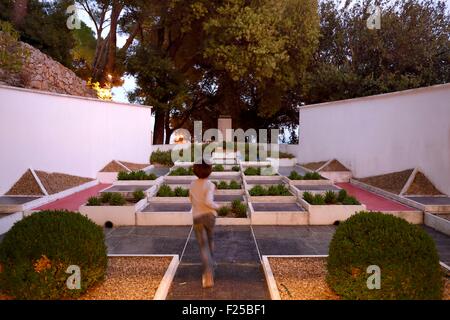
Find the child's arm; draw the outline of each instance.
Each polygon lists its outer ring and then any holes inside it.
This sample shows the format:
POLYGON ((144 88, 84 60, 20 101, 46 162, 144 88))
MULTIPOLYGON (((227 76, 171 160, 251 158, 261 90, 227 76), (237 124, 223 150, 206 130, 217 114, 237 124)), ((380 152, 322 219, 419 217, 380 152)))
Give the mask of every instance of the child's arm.
POLYGON ((212 183, 210 183, 210 187, 209 187, 206 195, 205 204, 211 209, 215 211, 216 210, 220 208, 214 201, 214 197, 215 185, 212 183))

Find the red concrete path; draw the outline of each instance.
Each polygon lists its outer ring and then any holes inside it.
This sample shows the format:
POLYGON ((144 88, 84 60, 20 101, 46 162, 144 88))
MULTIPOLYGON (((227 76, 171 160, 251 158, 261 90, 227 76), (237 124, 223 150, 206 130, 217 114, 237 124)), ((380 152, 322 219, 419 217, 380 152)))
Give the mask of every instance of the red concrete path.
POLYGON ((88 198, 95 196, 102 190, 110 186, 109 184, 100 184, 76 193, 66 197, 44 205, 33 210, 61 210, 78 211, 81 205, 87 202, 88 198))
POLYGON ((373 211, 416 211, 416 209, 406 206, 400 203, 383 197, 376 194, 363 189, 349 183, 337 183, 336 185, 347 191, 349 195, 356 197, 359 202, 366 205, 367 209, 373 211))

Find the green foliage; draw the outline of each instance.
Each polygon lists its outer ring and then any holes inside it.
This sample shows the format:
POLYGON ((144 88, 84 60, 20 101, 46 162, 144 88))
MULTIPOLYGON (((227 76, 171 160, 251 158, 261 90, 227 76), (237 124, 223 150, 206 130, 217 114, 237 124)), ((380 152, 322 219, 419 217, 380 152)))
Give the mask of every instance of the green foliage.
POLYGON ((244 174, 248 176, 256 176, 260 175, 260 168, 250 167, 249 167, 245 169, 244 174))
POLYGON ((22 47, 19 41, 19 34, 13 27, 10 23, 0 20, 0 69, 11 72, 18 72, 21 70, 24 60, 25 62, 29 55, 29 51, 22 47))
POLYGON ((291 171, 291 172, 288 178, 291 180, 302 180, 303 178, 303 176, 295 171, 291 171))
POLYGON ((240 171, 240 167, 238 166, 233 166, 232 169, 232 171, 239 172, 240 171))
POLYGON ((257 185, 253 187, 249 191, 250 195, 253 196, 290 196, 292 195, 287 187, 286 187, 282 184, 278 184, 280 185, 274 185, 267 188, 264 187, 260 185, 257 185))
POLYGON ((144 191, 142 190, 137 190, 133 192, 133 198, 136 203, 144 199, 145 199, 146 196, 144 191))
POLYGON ((109 203, 111 199, 113 193, 109 192, 103 192, 105 193, 101 193, 100 198, 102 203, 109 203))
POLYGON ((190 176, 194 175, 193 168, 191 167, 187 168, 187 169, 183 167, 179 167, 170 172, 169 176, 190 176))
POLYGON ((309 192, 303 192, 303 199, 307 202, 312 205, 360 205, 360 202, 354 197, 348 195, 346 191, 343 189, 337 194, 330 190, 325 193, 325 195, 319 194, 313 195, 309 192))
POLYGON ((419 226, 410 224, 403 219, 381 213, 363 212, 351 217, 339 225, 330 244, 329 255, 327 262, 328 275, 327 281, 332 289, 344 299, 361 300, 428 300, 441 299, 443 290, 443 275, 440 268, 438 254, 433 239, 419 226), (368 277, 367 268, 373 265, 379 266, 381 270, 381 288, 377 290, 369 290, 367 286, 368 277))
POLYGON ((319 173, 315 172, 308 172, 304 175, 303 180, 318 180, 322 179, 322 178, 319 173))
POLYGON ((126 203, 126 199, 121 195, 123 194, 117 193, 112 193, 111 198, 110 196, 109 204, 112 206, 124 206, 126 203))
POLYGON ((123 181, 128 181, 133 180, 137 181, 148 180, 154 180, 157 178, 155 174, 152 173, 148 174, 141 170, 137 171, 125 172, 123 171, 118 173, 118 180, 123 181))
POLYGON ((181 187, 176 187, 174 191, 175 198, 176 197, 188 197, 189 195, 189 190, 187 189, 185 189, 181 187))
POLYGON ((189 195, 189 190, 179 187, 175 188, 175 190, 172 190, 170 186, 166 184, 163 184, 159 189, 156 196, 159 197, 188 197, 189 195))
POLYGON ((104 241, 104 236, 102 228, 96 225, 86 217, 78 213, 65 211, 42 211, 31 215, 16 223, 5 236, 0 245, 0 264, 3 270, 0 274, 0 286, 3 292, 18 299, 59 299, 76 298, 103 279, 105 275, 107 266, 107 251, 104 241), (65 272, 70 265, 79 265, 81 272, 81 290, 69 290, 66 285, 66 281, 70 275, 65 272))
POLYGON ((221 172, 225 171, 224 166, 220 164, 216 165, 214 165, 212 170, 215 172, 221 172))
POLYGON ((314 201, 314 195, 312 193, 308 192, 304 192, 303 195, 303 200, 304 200, 309 203, 312 204, 314 201))
POLYGON ((231 183, 227 183, 226 181, 220 181, 219 183, 215 183, 217 188, 217 189, 222 190, 234 190, 241 189, 241 186, 237 181, 233 180, 229 182, 231 183))
POLYGON ((100 206, 102 205, 102 201, 97 197, 93 196, 88 199, 87 206, 100 206))
POLYGON ((218 212, 219 217, 224 217, 243 218, 247 218, 247 207, 242 201, 237 199, 232 202, 231 207, 229 206, 224 206, 219 208, 217 212, 218 212))
POLYGON ((158 149, 158 150, 152 152, 150 159, 150 163, 153 164, 159 164, 164 166, 168 166, 170 167, 174 165, 171 155, 171 151, 162 151, 158 149))

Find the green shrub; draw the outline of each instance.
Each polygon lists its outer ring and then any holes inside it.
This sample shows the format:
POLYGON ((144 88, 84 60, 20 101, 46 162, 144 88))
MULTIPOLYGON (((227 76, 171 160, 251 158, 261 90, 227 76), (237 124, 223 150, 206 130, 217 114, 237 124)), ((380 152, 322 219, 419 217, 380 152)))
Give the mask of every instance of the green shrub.
POLYGON ((316 205, 323 205, 327 204, 325 202, 324 196, 320 195, 322 194, 317 194, 315 195, 314 196, 313 203, 311 204, 316 205))
POLYGON ((155 174, 152 173, 148 174, 141 170, 140 171, 124 172, 119 172, 118 175, 118 180, 125 181, 136 180, 134 181, 150 180, 154 180, 157 178, 155 174))
POLYGON ((231 209, 234 214, 235 217, 238 218, 247 218, 247 206, 240 200, 237 199, 232 202, 231 209))
POLYGON ((153 164, 158 164, 166 166, 173 166, 174 164, 171 157, 171 151, 160 151, 159 149, 156 151, 152 152, 150 159, 150 163, 153 164))
POLYGON ((338 194, 337 201, 343 203, 344 201, 348 196, 347 191, 345 189, 341 189, 338 194))
POLYGON ((162 185, 161 185, 157 193, 157 197, 173 197, 174 195, 174 193, 170 187, 169 185, 164 184, 162 185))
POLYGON ((104 192, 106 193, 101 193, 100 198, 101 202, 104 203, 109 203, 111 198, 113 194, 114 193, 108 192, 104 192))
POLYGON ((189 195, 189 190, 187 189, 185 189, 181 187, 176 187, 174 191, 175 198, 176 197, 188 197, 189 195))
POLYGON ((226 217, 230 215, 231 211, 230 207, 226 206, 221 206, 223 207, 220 207, 217 211, 219 217, 226 217))
POLYGON ((322 179, 322 178, 319 173, 315 172, 308 172, 304 175, 303 179, 306 180, 318 180, 322 179))
POLYGON ((236 190, 241 189, 241 186, 237 181, 233 180, 229 183, 228 189, 236 190))
POLYGON ((86 217, 78 213, 65 211, 42 211, 31 215, 16 223, 5 236, 0 245, 0 264, 3 270, 0 274, 0 286, 4 293, 19 299, 59 299, 76 298, 104 278, 107 265, 107 252, 104 240, 103 230, 86 217), (66 287, 66 282, 70 274, 66 273, 67 268, 72 265, 80 266, 81 274, 81 290, 71 290, 66 287))
POLYGON ((226 181, 220 181, 217 186, 218 189, 221 190, 225 190, 229 188, 229 186, 226 181))
POLYGON ((146 196, 144 191, 142 190, 137 190, 133 192, 133 198, 136 203, 144 199, 145 199, 146 196))
POLYGON ((291 171, 291 172, 288 178, 291 180, 302 180, 303 178, 304 177, 295 171, 291 171))
POLYGON ((110 196, 109 204, 112 206, 122 206, 126 204, 126 199, 121 195, 123 194, 117 193, 112 193, 111 198, 110 196))
POLYGON ((87 202, 87 206, 101 206, 102 202, 100 201, 102 200, 97 197, 93 196, 89 198, 87 202))
POLYGON ((260 175, 261 170, 259 169, 261 168, 259 168, 250 167, 245 169, 244 174, 248 176, 256 176, 260 175))
POLYGON ((225 171, 225 169, 223 165, 219 164, 218 165, 214 165, 212 171, 217 172, 221 172, 225 171))
POLYGON ((264 187, 259 185, 254 186, 253 188, 249 190, 250 195, 253 196, 290 196, 291 194, 288 188, 283 185, 284 184, 280 184, 278 185, 270 186, 267 188, 264 187))
POLYGON ((331 288, 344 299, 351 299, 364 300, 368 299, 383 300, 393 299, 392 300, 414 299, 426 300, 441 299, 443 290, 443 278, 439 263, 439 257, 433 239, 422 229, 418 226, 413 225, 400 218, 380 213, 363 212, 349 218, 338 227, 330 244, 329 255, 327 263, 328 274, 327 280, 331 288), (373 265, 379 266, 381 270, 381 289, 369 290, 367 286, 368 277, 367 268, 373 265))
POLYGON ((232 171, 239 172, 240 171, 240 167, 238 166, 233 166, 232 169, 232 171))
POLYGON ((173 176, 190 176, 194 175, 193 168, 191 167, 187 168, 187 169, 183 167, 180 167, 175 169, 168 175, 173 176))
POLYGON ((326 204, 336 204, 337 202, 337 197, 336 193, 330 190, 325 193, 324 200, 326 204))
POLYGON ((360 203, 356 198, 352 196, 349 196, 345 198, 342 202, 343 205, 360 205, 360 203))
POLYGON ((312 204, 314 200, 314 197, 312 193, 308 192, 304 192, 303 195, 303 200, 304 200, 309 203, 312 204))

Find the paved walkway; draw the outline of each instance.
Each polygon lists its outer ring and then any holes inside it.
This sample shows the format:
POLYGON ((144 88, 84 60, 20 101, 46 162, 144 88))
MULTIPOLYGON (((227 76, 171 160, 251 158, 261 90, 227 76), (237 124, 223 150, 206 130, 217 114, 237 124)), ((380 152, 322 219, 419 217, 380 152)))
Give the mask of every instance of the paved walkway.
POLYGON ((210 289, 202 289, 201 284, 201 278, 202 268, 198 246, 193 231, 191 234, 184 254, 174 279, 168 298, 174 300, 196 300, 200 299, 213 300, 253 300, 270 299, 256 246, 249 226, 217 226, 215 232, 215 259, 217 263, 217 267, 215 273, 215 286, 210 289))
POLYGON ((368 210, 375 211, 416 211, 417 209, 406 206, 400 203, 383 197, 376 194, 363 189, 349 183, 337 183, 338 186, 344 189, 352 196, 356 197, 361 203, 365 204, 368 210))
POLYGON ((80 206, 87 202, 90 197, 98 195, 99 191, 100 191, 110 186, 109 184, 99 184, 92 187, 65 197, 37 208, 34 210, 61 210, 78 211, 80 206))

